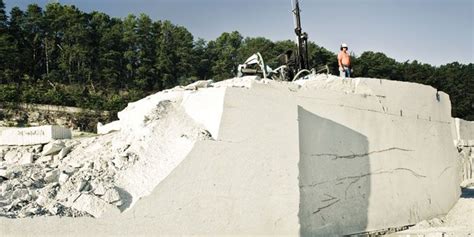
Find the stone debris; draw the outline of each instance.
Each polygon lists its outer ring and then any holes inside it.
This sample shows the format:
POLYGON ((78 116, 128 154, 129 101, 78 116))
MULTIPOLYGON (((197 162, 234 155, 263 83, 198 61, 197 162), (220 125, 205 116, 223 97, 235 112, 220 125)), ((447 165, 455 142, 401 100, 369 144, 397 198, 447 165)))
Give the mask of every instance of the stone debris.
MULTIPOLYGON (((43 145, 34 144, 18 146, 0 145, 0 216, 11 218, 19 218, 39 216, 98 217, 109 211, 123 211, 132 206, 133 202, 150 193, 154 188, 187 154, 198 140, 210 139, 209 133, 188 116, 180 106, 180 93, 194 93, 180 88, 173 92, 172 90, 158 95, 154 100, 144 99, 149 105, 149 110, 137 107, 141 114, 129 108, 124 114, 134 119, 112 123, 118 125, 120 131, 93 137, 84 137, 75 139, 55 140, 43 145), (129 126, 134 120, 141 121, 140 126, 129 126), (172 93, 178 93, 173 98, 172 93)), ((191 90, 210 86, 211 81, 203 81, 195 84, 191 90)))
POLYGON ((72 149, 72 147, 65 147, 63 148, 62 148, 58 155, 58 158, 61 159, 62 159, 67 156, 72 149))
POLYGON ((82 194, 73 202, 72 207, 73 208, 77 210, 87 212, 93 216, 95 217, 99 217, 106 211, 110 208, 115 208, 115 207, 106 203, 106 202, 99 198, 93 195, 86 194, 82 194))
MULTIPOLYGON (((61 159, 66 158, 68 154, 72 151, 74 146, 66 146, 64 141, 55 141, 44 146, 24 146, 18 147, 12 146, 4 147, 0 147, 1 153, 4 154, 0 163, 0 216, 11 218, 19 218, 35 216, 54 215, 73 217, 90 216, 99 216, 104 205, 101 205, 99 210, 93 209, 98 207, 97 201, 95 204, 89 204, 84 207, 78 208, 85 202, 89 200, 97 200, 91 197, 85 197, 78 199, 69 193, 77 189, 80 194, 84 193, 88 195, 92 188, 88 180, 101 176, 97 172, 101 172, 106 176, 112 174, 106 170, 93 170, 90 163, 86 164, 74 163, 71 165, 63 163, 61 159), (66 196, 63 201, 62 196, 66 196), (76 203, 78 200, 82 203, 76 203)), ((101 184, 102 188, 102 196, 114 186, 101 184)), ((109 180, 113 183, 113 174, 112 177, 103 177, 102 180, 109 180)), ((110 195, 115 199, 112 201, 118 201, 116 196, 110 195)), ((107 203, 101 199, 102 202, 107 203)))
POLYGON ((62 184, 66 183, 69 178, 69 176, 67 172, 66 174, 63 170, 58 177, 58 181, 61 185, 62 184))
POLYGON ((4 156, 4 160, 9 164, 13 164, 17 162, 18 160, 18 153, 17 153, 13 151, 7 151, 5 155, 4 156))
POLYGON ((48 183, 53 183, 58 182, 59 175, 59 171, 60 170, 56 169, 52 171, 50 171, 45 175, 44 180, 45 181, 48 183))
POLYGON ((101 198, 108 203, 113 204, 111 203, 115 203, 119 201, 120 201, 120 197, 119 192, 115 189, 110 189, 105 192, 105 193, 101 198))
POLYGON ((35 161, 38 163, 47 163, 53 160, 53 156, 41 156, 40 158, 35 161))
POLYGON ((121 127, 120 121, 117 121, 104 125, 102 123, 98 123, 97 126, 97 133, 100 134, 106 134, 117 131, 120 131, 120 127, 121 127))
POLYGON ((33 163, 33 159, 34 157, 33 153, 27 152, 23 154, 21 158, 19 163, 22 165, 25 165, 33 163))
POLYGON ((58 154, 65 146, 64 142, 60 141, 55 142, 51 143, 50 143, 44 146, 42 154, 43 156, 54 155, 58 154))
POLYGON ((103 184, 101 183, 97 184, 93 189, 93 193, 98 196, 103 196, 106 192, 107 191, 103 184))
POLYGON ((184 87, 185 90, 198 90, 200 88, 205 88, 210 87, 213 81, 211 80, 199 80, 201 81, 197 81, 184 87))

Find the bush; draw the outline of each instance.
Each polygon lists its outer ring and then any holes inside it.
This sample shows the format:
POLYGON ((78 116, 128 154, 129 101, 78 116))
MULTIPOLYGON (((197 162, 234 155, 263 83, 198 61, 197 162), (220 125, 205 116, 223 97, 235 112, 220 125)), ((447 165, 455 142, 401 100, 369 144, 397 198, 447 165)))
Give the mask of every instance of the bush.
POLYGON ((15 85, 1 84, 0 85, 0 102, 19 102, 19 90, 15 85))

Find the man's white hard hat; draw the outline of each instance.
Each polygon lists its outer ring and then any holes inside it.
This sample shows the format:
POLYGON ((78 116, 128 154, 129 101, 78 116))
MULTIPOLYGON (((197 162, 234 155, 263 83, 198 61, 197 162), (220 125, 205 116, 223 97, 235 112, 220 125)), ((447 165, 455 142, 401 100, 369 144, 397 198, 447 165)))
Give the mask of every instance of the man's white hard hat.
POLYGON ((348 45, 346 43, 342 43, 341 46, 341 48, 348 48, 348 45))

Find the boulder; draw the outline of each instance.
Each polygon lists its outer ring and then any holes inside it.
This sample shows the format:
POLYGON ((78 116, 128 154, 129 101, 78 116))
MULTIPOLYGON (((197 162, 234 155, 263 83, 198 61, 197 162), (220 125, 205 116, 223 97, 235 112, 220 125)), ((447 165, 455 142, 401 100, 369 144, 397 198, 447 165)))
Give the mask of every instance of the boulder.
POLYGON ((54 155, 58 154, 65 146, 64 142, 60 141, 57 141, 50 143, 44 146, 42 154, 43 156, 54 155))
POLYGON ((53 156, 49 155, 47 156, 43 156, 37 159, 36 162, 39 163, 47 163, 52 161, 53 160, 53 156))
POLYGON ((0 176, 5 177, 7 177, 7 169, 5 168, 0 168, 0 176))
POLYGON ((100 198, 93 195, 85 194, 81 194, 74 202, 71 207, 79 211, 86 212, 95 217, 99 217, 109 209, 113 208, 117 208, 112 205, 109 204, 100 198))
POLYGON ((103 124, 99 122, 97 125, 97 134, 101 134, 101 135, 110 133, 116 131, 120 131, 122 126, 120 122, 121 121, 115 121, 108 124, 104 125, 103 124))
POLYGON ((95 195, 102 196, 106 193, 106 190, 103 184, 102 183, 98 183, 94 188, 93 192, 94 192, 95 195))
POLYGON ((114 188, 107 190, 103 196, 101 198, 108 203, 114 203, 118 201, 120 201, 120 196, 118 191, 114 188))
POLYGON ((31 153, 27 152, 23 154, 20 160, 20 164, 23 165, 34 163, 33 162, 34 155, 31 153))
POLYGON ((18 153, 15 151, 9 151, 5 154, 4 159, 8 164, 13 164, 18 162, 18 153))
POLYGON ((54 126, 49 125, 45 126, 36 127, 20 128, 10 128, 4 131, 0 135, 0 145, 29 145, 46 144, 56 139, 72 139, 72 134, 70 129, 65 128, 58 126, 54 126))
POLYGON ((44 180, 48 183, 53 183, 58 182, 59 176, 59 171, 60 170, 57 169, 53 170, 47 173, 46 174, 44 178, 44 180))
POLYGON ((76 191, 79 192, 88 192, 91 188, 89 182, 85 180, 79 180, 81 181, 77 184, 77 188, 76 191))
POLYGON ((72 148, 73 147, 66 147, 68 146, 64 147, 63 150, 62 148, 58 155, 59 160, 60 159, 63 159, 65 157, 71 152, 72 148))
POLYGON ((66 183, 70 176, 66 173, 65 172, 61 172, 59 176, 59 180, 58 180, 60 184, 66 183))
POLYGON ((17 200, 31 200, 31 196, 28 190, 26 189, 20 189, 13 191, 11 198, 17 200))
POLYGON ((47 196, 43 195, 39 195, 37 199, 35 201, 38 205, 42 206, 46 206, 48 204, 49 200, 49 198, 47 196))

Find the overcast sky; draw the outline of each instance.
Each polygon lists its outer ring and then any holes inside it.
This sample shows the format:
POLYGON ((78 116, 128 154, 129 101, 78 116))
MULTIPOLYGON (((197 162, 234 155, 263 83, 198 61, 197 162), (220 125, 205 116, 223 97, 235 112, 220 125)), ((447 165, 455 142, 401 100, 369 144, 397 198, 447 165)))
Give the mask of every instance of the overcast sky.
MULTIPOLYGON (((346 42, 351 50, 358 55, 365 51, 379 51, 399 61, 415 60, 436 65, 457 61, 463 63, 474 63, 474 0, 300 0, 302 11, 302 20, 303 30, 309 34, 310 40, 336 53, 341 42, 346 42)), ((156 20, 168 19, 173 23, 186 27, 196 37, 213 40, 223 32, 238 31, 245 36, 261 36, 274 40, 294 39, 293 20, 291 13, 291 0, 57 0, 63 4, 74 4, 84 12, 99 11, 115 17, 123 17, 127 15, 144 13, 156 20)), ((28 4, 35 3, 43 7, 49 0, 4 0, 8 11, 15 5, 24 10, 28 4)))

